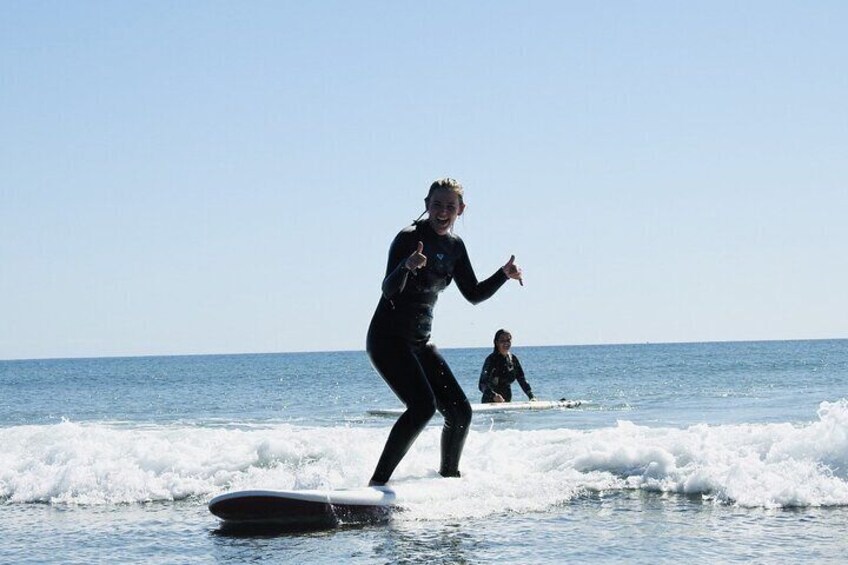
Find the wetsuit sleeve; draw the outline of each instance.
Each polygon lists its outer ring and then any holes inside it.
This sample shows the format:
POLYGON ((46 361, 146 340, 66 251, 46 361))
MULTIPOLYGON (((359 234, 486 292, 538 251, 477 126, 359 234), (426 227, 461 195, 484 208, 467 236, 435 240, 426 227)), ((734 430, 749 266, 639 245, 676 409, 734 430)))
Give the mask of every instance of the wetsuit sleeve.
POLYGON ((462 295, 472 304, 476 304, 489 298, 509 279, 500 267, 493 275, 481 282, 478 282, 463 242, 460 240, 461 249, 454 272, 454 279, 462 295))
POLYGON ((483 393, 490 392, 494 393, 492 380, 495 367, 494 366, 492 354, 485 359, 483 367, 482 368, 478 385, 479 390, 483 393))
POLYGON ((534 399, 534 395, 531 389, 530 385, 527 381, 524 374, 523 368, 518 358, 513 354, 513 358, 515 365, 516 375, 516 379, 522 389, 530 400, 534 399))
POLYGON ((382 285, 382 293, 386 299, 391 299, 398 294, 403 291, 408 279, 410 272, 406 267, 406 260, 412 253, 415 247, 410 248, 410 238, 401 233, 397 235, 390 247, 386 272, 382 285))

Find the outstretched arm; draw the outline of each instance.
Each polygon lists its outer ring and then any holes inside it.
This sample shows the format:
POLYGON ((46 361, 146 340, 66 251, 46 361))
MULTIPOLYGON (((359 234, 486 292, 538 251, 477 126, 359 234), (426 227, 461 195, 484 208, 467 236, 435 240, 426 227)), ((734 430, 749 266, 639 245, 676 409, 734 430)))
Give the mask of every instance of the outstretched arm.
POLYGON ((520 362, 517 357, 513 354, 513 360, 515 364, 516 370, 516 380, 519 384, 522 389, 528 397, 529 400, 535 400, 535 396, 532 391, 531 386, 527 381, 524 374, 523 368, 520 362))
POLYGON ((514 263, 514 255, 510 261, 485 280, 478 282, 463 242, 460 243, 463 247, 454 272, 455 280, 460 291, 469 302, 476 304, 490 298, 510 278, 521 279, 521 270, 514 263))

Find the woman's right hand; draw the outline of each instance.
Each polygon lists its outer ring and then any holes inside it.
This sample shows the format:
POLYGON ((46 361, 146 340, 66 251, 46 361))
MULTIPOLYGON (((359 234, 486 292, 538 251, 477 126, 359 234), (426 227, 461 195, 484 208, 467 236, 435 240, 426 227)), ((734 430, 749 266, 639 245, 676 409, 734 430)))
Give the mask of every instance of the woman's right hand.
POLYGON ((493 397, 493 401, 496 403, 501 403, 505 402, 505 400, 501 394, 495 393, 493 397))
POLYGON ((425 266, 427 262, 427 257, 423 253, 423 242, 419 241, 416 251, 411 254, 406 260, 405 267, 409 270, 413 272, 425 266))

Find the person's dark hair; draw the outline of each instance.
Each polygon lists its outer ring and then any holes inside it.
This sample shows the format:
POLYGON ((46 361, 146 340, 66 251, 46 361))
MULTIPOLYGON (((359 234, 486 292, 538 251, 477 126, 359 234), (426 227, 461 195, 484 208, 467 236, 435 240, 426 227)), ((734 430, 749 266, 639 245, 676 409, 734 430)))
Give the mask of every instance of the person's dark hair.
POLYGON ((498 354, 498 350, 497 343, 501 336, 505 335, 509 335, 511 338, 511 333, 508 331, 504 329, 498 329, 495 334, 494 337, 493 341, 494 345, 494 352, 498 354))

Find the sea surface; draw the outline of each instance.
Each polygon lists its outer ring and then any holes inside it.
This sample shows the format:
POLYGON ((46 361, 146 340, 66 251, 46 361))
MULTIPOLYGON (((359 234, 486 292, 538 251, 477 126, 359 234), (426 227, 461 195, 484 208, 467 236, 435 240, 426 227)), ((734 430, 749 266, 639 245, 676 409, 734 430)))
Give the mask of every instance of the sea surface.
MULTIPOLYGON (((515 347, 535 393, 540 399, 582 399, 579 409, 474 415, 457 480, 437 477, 441 417, 435 417, 398 468, 391 482, 404 506, 382 524, 346 524, 324 531, 231 535, 208 510, 207 502, 218 493, 241 489, 344 488, 366 485, 394 420, 366 414, 369 409, 399 407, 399 402, 371 367, 364 352, 0 361, 0 563, 165 563, 429 564, 434 563, 845 563, 848 541, 848 340, 542 347, 515 347)), ((487 349, 445 349, 444 354, 471 399, 478 402, 477 379, 487 349)), ((513 399, 524 398, 516 384, 513 399)))

